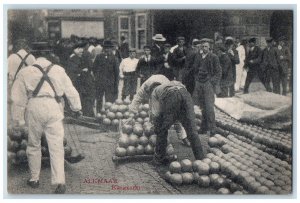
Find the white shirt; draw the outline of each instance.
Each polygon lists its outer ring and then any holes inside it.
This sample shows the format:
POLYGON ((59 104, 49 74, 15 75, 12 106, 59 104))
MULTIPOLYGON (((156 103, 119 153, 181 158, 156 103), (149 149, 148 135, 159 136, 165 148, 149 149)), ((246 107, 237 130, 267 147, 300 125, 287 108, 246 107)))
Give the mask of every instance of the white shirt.
MULTIPOLYGON (((42 76, 42 72, 37 68, 33 66, 28 66, 20 71, 12 87, 12 91, 11 97, 13 104, 13 120, 20 120, 24 118, 25 109, 30 98, 29 94, 34 91, 42 76)), ((56 91, 58 96, 62 96, 65 94, 69 102, 70 106, 73 111, 77 111, 81 110, 81 103, 79 95, 65 71, 61 66, 54 65, 51 69, 48 75, 56 91)), ((49 83, 45 81, 42 86, 37 96, 45 96, 54 98, 55 94, 49 83)), ((40 57, 36 60, 35 64, 39 65, 44 69, 52 63, 45 58, 40 57)))
POLYGON ((135 58, 131 59, 130 57, 123 59, 120 64, 119 68, 120 72, 120 77, 123 78, 124 76, 124 72, 134 72, 136 70, 138 62, 139 62, 139 60, 135 58))
POLYGON ((244 61, 246 56, 245 49, 243 45, 241 45, 237 47, 236 49, 238 52, 240 64, 239 62, 238 66, 239 64, 242 68, 244 65, 244 61))
MULTIPOLYGON (((21 59, 17 54, 11 54, 8 58, 8 78, 9 86, 11 86, 13 82, 14 78, 18 68, 21 63, 22 60, 21 59)), ((36 60, 34 56, 31 54, 27 57, 26 61, 27 65, 32 65, 35 61, 36 60)), ((23 49, 22 49, 17 52, 24 60, 25 57, 28 53, 23 49)), ((21 69, 25 67, 25 65, 23 65, 23 67, 21 69)))
POLYGON ((130 111, 132 111, 136 113, 138 112, 138 109, 139 105, 145 101, 146 103, 150 99, 151 93, 149 92, 148 91, 149 88, 153 83, 158 82, 162 84, 165 84, 170 82, 170 80, 163 75, 152 75, 151 77, 144 82, 137 93, 129 106, 130 111))

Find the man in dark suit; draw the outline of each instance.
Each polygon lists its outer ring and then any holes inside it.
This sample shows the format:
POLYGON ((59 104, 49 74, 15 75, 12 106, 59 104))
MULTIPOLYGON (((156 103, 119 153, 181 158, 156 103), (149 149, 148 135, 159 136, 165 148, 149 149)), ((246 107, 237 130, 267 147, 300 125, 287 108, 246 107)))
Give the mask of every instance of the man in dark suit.
POLYGON ((288 80, 288 76, 291 71, 291 65, 290 67, 291 60, 291 56, 289 47, 286 46, 286 41, 285 43, 286 38, 284 37, 282 37, 278 39, 279 43, 278 48, 277 46, 279 58, 279 68, 280 78, 280 82, 282 86, 282 94, 285 95, 287 94, 287 88, 288 80))
POLYGON ((97 56, 94 63, 93 68, 93 72, 95 76, 95 80, 97 96, 97 112, 100 112, 102 107, 102 100, 104 93, 105 95, 105 101, 108 102, 113 102, 117 99, 118 87, 119 65, 118 60, 114 54, 113 53, 114 44, 110 41, 106 39, 103 43, 104 52, 97 56))
POLYGON ((123 36, 121 36, 121 44, 119 49, 120 53, 122 59, 130 57, 129 56, 129 45, 125 37, 123 36))
POLYGON ((150 76, 159 72, 158 68, 157 67, 157 59, 153 56, 151 51, 150 46, 145 45, 144 48, 144 54, 139 60, 136 71, 138 75, 141 79, 141 84, 143 84, 150 76))
POLYGON ((266 39, 267 45, 267 47, 263 50, 261 64, 262 69, 265 70, 266 77, 265 80, 265 84, 267 91, 272 92, 279 94, 280 94, 279 65, 278 63, 279 59, 277 49, 272 45, 273 40, 272 38, 268 38, 266 39), (271 88, 270 84, 272 81, 273 88, 271 88))
POLYGON ((157 68, 159 72, 163 67, 164 63, 164 55, 163 57, 164 51, 164 44, 166 40, 166 38, 161 34, 156 34, 156 35, 152 37, 152 39, 154 42, 153 46, 151 48, 151 55, 155 58, 157 63, 157 68))
POLYGON ((210 51, 210 44, 211 40, 201 40, 203 52, 196 55, 193 67, 196 82, 194 91, 194 95, 195 103, 200 106, 202 113, 203 119, 201 125, 201 134, 208 134, 212 136, 216 133, 216 128, 214 108, 215 94, 219 94, 220 92, 219 82, 222 74, 218 56, 210 51))
POLYGON ((176 79, 178 81, 182 81, 182 70, 184 66, 186 58, 187 50, 185 49, 188 49, 184 46, 185 42, 185 38, 183 37, 178 37, 177 39, 177 43, 178 47, 175 48, 172 54, 173 67, 173 71, 176 79))
POLYGON ((193 93, 195 85, 195 78, 193 73, 192 68, 195 58, 196 55, 199 54, 201 45, 200 40, 196 39, 195 38, 192 42, 192 46, 189 48, 187 50, 186 58, 183 71, 182 78, 182 82, 186 87, 188 91, 192 96, 193 94, 193 93))
POLYGON ((261 60, 261 56, 262 52, 260 48, 257 46, 256 45, 256 38, 253 38, 249 39, 249 52, 246 57, 245 61, 245 65, 248 69, 247 75, 244 88, 244 92, 245 94, 249 92, 249 87, 251 83, 255 76, 259 76, 258 77, 263 84, 265 85, 265 79, 264 72, 261 68, 260 66, 261 60))

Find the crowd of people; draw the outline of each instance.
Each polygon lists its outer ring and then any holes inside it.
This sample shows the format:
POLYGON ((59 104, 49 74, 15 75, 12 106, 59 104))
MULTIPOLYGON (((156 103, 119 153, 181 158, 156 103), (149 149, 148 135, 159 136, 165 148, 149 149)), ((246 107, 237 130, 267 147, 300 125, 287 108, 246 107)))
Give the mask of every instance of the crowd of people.
POLYGON ((74 36, 69 39, 61 40, 54 45, 54 54, 45 48, 31 53, 27 44, 24 40, 17 41, 14 52, 8 57, 8 100, 11 104, 8 113, 12 115, 13 122, 18 125, 24 125, 26 119, 29 130, 27 153, 31 175, 27 183, 33 188, 38 187, 41 161, 41 150, 40 141, 42 132, 44 132, 49 146, 52 170, 52 184, 58 184, 55 193, 65 193, 65 186, 63 140, 64 133, 62 120, 64 116, 62 101, 70 105, 65 105, 77 115, 81 115, 81 109, 85 116, 95 117, 104 107, 103 101, 113 102, 117 99, 119 82, 123 80, 124 84, 121 95, 122 99, 128 99, 132 101, 129 109, 134 113, 142 101, 148 100, 150 107, 150 120, 154 126, 154 131, 158 135, 154 158, 155 162, 163 164, 170 161, 166 154, 168 130, 173 124, 179 137, 185 145, 191 146, 196 160, 205 157, 207 141, 203 135, 213 136, 216 132, 214 105, 215 97, 232 97, 238 92, 248 93, 251 82, 257 77, 265 87, 267 91, 285 95, 292 88, 291 71, 292 61, 290 52, 284 37, 278 38, 278 44, 271 38, 266 39, 267 47, 262 50, 256 43, 256 38, 244 39, 235 39, 229 36, 224 39, 220 38, 215 41, 207 38, 200 39, 193 39, 191 46, 186 46, 186 39, 182 36, 177 38, 177 44, 173 46, 167 43, 167 39, 161 34, 156 34, 153 38, 153 45, 144 45, 142 55, 137 58, 137 50, 130 47, 124 36, 121 44, 111 40, 98 41, 94 38, 87 39, 74 36), (194 110, 194 104, 199 105, 202 112, 202 120, 199 133, 196 129, 194 110))
POLYGON ((103 108, 103 95, 105 95, 105 101, 113 102, 117 99, 118 93, 118 85, 120 80, 124 80, 124 86, 121 94, 123 99, 128 98, 132 100, 138 86, 144 82, 152 75, 157 74, 161 74, 165 76, 170 80, 175 80, 180 81, 184 84, 191 95, 196 95, 195 88, 197 85, 195 78, 197 74, 197 63, 199 63, 199 57, 207 47, 204 47, 204 41, 209 44, 208 52, 214 57, 208 60, 219 64, 221 72, 214 85, 214 92, 219 97, 230 97, 234 96, 236 92, 248 93, 250 85, 254 78, 258 78, 262 83, 267 91, 285 95, 292 89, 291 70, 291 54, 285 37, 281 37, 276 41, 271 38, 266 38, 267 47, 262 49, 257 45, 256 38, 244 39, 233 38, 229 36, 225 38, 220 38, 214 41, 206 38, 202 39, 193 39, 190 46, 187 45, 184 37, 178 37, 176 46, 165 42, 168 40, 161 34, 156 34, 153 38, 153 45, 145 45, 143 48, 143 53, 139 53, 130 47, 125 37, 122 37, 122 42, 119 46, 116 41, 108 40, 100 41, 93 38, 87 39, 74 36, 70 39, 61 42, 56 47, 56 54, 61 58, 61 62, 81 96, 84 115, 93 116, 103 108), (96 113, 93 108, 96 100, 96 113))

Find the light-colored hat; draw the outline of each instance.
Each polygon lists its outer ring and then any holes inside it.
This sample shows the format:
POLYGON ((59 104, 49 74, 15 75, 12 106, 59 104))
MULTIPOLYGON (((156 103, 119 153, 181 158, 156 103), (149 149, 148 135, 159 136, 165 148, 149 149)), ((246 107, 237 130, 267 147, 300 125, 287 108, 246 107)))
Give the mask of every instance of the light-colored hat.
POLYGON ((95 46, 91 45, 90 45, 88 49, 88 52, 91 53, 92 53, 92 52, 95 48, 95 46))
POLYGON ((234 41, 234 38, 230 36, 227 36, 225 39, 225 41, 230 40, 234 41))
POLYGON ((151 38, 155 41, 163 41, 161 42, 166 41, 166 37, 165 39, 162 34, 157 34, 151 38))

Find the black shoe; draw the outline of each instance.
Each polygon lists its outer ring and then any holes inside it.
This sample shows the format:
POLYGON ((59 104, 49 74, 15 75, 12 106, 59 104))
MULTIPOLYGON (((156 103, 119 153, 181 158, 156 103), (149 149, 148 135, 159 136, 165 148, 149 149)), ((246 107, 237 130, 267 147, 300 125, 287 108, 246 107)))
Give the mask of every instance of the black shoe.
POLYGON ((155 156, 154 157, 152 161, 153 164, 156 165, 167 165, 171 163, 172 161, 176 161, 177 159, 177 155, 169 155, 162 158, 159 158, 155 156))
POLYGON ((55 191, 55 194, 64 194, 66 190, 66 188, 65 184, 58 184, 58 185, 55 191))
POLYGON ((85 158, 85 156, 81 154, 77 154, 79 155, 71 157, 66 157, 65 160, 72 164, 74 163, 78 163, 79 162, 85 158))
POLYGON ((208 130, 202 129, 200 129, 199 132, 199 134, 207 134, 208 130))
POLYGON ((27 181, 27 185, 28 185, 33 188, 38 188, 39 186, 39 181, 38 180, 36 181, 31 181, 30 179, 28 180, 27 181))
POLYGON ((191 145, 188 139, 187 138, 183 138, 185 139, 181 139, 183 140, 181 141, 184 146, 190 147, 191 145))

